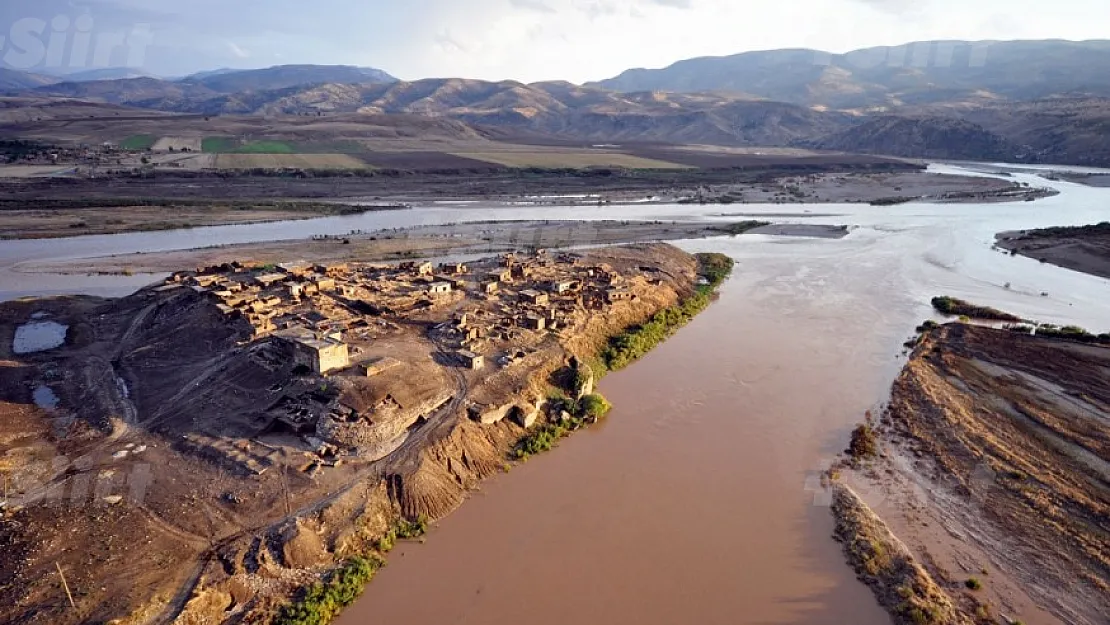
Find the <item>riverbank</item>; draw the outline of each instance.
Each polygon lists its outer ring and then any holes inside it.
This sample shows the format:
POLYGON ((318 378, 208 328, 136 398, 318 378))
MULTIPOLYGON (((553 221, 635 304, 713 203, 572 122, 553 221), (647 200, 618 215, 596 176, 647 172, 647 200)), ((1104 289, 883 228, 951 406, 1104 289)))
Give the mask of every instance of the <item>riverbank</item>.
POLYGON ((375 211, 405 209, 404 205, 344 205, 332 203, 287 201, 237 202, 169 200, 6 200, 0 201, 0 239, 43 239, 105 234, 187 229, 199 227, 302 220, 339 215, 354 215, 375 211))
POLYGON ((483 184, 481 176, 419 174, 374 178, 221 178, 210 180, 171 177, 112 181, 56 180, 0 186, 8 196, 0 205, 0 235, 4 238, 51 238, 277 221, 417 206, 448 206, 455 201, 508 210, 522 207, 675 204, 823 204, 831 203, 898 204, 914 201, 973 203, 1035 199, 1047 195, 1044 190, 1028 188, 1008 180, 915 171, 917 165, 842 172, 803 167, 762 170, 698 170, 671 172, 616 172, 608 177, 588 172, 503 173, 483 184))
POLYGON ((1110 279, 1110 222, 1103 222, 1096 225, 1072 227, 1059 227, 1031 230, 1004 232, 996 235, 996 246, 1010 252, 1069 269, 1105 278, 1110 279))
MULTIPOLYGON (((224 246, 168 252, 137 254, 36 263, 23 263, 18 267, 20 272, 80 275, 114 275, 161 274, 192 267, 217 265, 245 259, 265 264, 283 262, 291 258, 317 263, 359 261, 392 261, 423 257, 463 256, 515 250, 524 247, 535 249, 553 249, 695 239, 739 235, 747 232, 772 233, 761 229, 768 223, 750 220, 736 222, 536 221, 474 222, 387 230, 366 234, 224 246)), ((801 225, 779 225, 772 234, 785 236, 846 236, 847 228, 801 225)))
POLYGON ((845 486, 837 484, 833 510, 842 528, 863 511, 890 534, 878 541, 858 527, 838 534, 847 544, 878 544, 866 558, 854 547, 847 554, 899 622, 916 622, 910 611, 917 606, 936 623, 1058 623, 1096 625, 1110 609, 1110 563, 1105 554, 1110 541, 1110 493, 1104 485, 1110 473, 1110 437, 1105 406, 1110 405, 1110 349, 1005 330, 955 323, 928 329, 895 384, 888 408, 875 426, 875 453, 857 453, 850 466, 833 467, 833 476, 865 494, 862 500, 845 507, 845 486), (902 567, 936 582, 907 584, 894 579, 874 580, 892 557, 911 563, 902 567), (933 611, 912 604, 911 598, 923 587, 935 598, 933 611))

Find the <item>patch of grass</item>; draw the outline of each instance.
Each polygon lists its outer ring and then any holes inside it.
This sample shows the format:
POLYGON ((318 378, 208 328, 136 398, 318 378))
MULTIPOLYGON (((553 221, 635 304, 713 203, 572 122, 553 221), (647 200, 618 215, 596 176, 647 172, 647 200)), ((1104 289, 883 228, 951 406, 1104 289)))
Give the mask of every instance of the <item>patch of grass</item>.
POLYGON ((135 151, 143 151, 151 149, 157 140, 156 136, 143 134, 145 135, 132 135, 119 142, 119 148, 124 150, 135 151))
POLYGON ((685 325, 708 306, 716 289, 730 274, 733 268, 732 258, 722 254, 698 254, 699 275, 705 282, 698 286, 695 293, 677 305, 660 311, 648 322, 631 328, 611 339, 609 344, 602 353, 602 358, 608 370, 620 370, 642 357, 685 325))
POLYGON ((234 137, 207 137, 202 140, 202 151, 206 153, 229 154, 294 154, 300 152, 293 143, 277 140, 262 140, 246 142, 234 137))
POLYGON ((352 604, 361 594, 366 584, 370 582, 378 570, 384 565, 384 561, 376 557, 357 557, 349 560, 330 574, 323 582, 319 582, 305 590, 303 595, 293 603, 283 608, 279 614, 273 621, 273 625, 325 625, 333 619, 346 607, 352 604))
POLYGON ((982 590, 983 586, 982 582, 976 577, 972 577, 965 581, 965 586, 969 589, 975 591, 982 590))
POLYGON ((237 139, 230 137, 205 137, 202 141, 202 151, 206 153, 224 153, 233 152, 241 144, 237 139))

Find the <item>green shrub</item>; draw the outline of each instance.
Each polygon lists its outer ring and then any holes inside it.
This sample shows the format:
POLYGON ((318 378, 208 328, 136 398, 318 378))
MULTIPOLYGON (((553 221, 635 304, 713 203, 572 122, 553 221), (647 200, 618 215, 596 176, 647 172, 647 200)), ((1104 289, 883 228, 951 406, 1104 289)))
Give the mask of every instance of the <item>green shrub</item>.
POLYGON ((569 427, 559 424, 552 424, 548 423, 538 427, 521 438, 514 448, 513 454, 516 459, 525 459, 532 455, 548 451, 563 437, 571 431, 569 427))
POLYGON ((422 516, 416 520, 412 521, 405 519, 400 519, 397 523, 394 531, 397 537, 403 539, 410 539, 417 538, 426 534, 428 526, 427 518, 422 516))
POLYGON ((946 296, 932 298, 931 303, 934 309, 943 314, 972 318, 1020 323, 1022 319, 1014 315, 987 307, 977 306, 963 300, 946 296))
POLYGON ((361 594, 364 588, 384 562, 377 558, 367 558, 357 557, 349 560, 342 566, 331 573, 325 581, 317 583, 305 590, 303 596, 293 603, 285 607, 273 621, 274 625, 326 625, 346 607, 353 603, 361 594))
POLYGON ((862 459, 871 458, 877 455, 878 451, 877 438, 873 429, 870 424, 861 424, 852 433, 848 452, 853 459, 862 459))
POLYGON ((983 586, 981 581, 978 578, 972 577, 965 582, 965 586, 969 589, 976 591, 981 590, 983 586))
POLYGON ((699 286, 694 293, 677 305, 660 311, 650 320, 642 325, 633 327, 612 338, 608 346, 603 350, 602 357, 608 370, 618 370, 626 367, 645 355, 660 343, 667 339, 709 305, 714 291, 730 274, 734 266, 733 260, 724 254, 698 254, 697 258, 699 263, 699 275, 708 283, 699 286))
POLYGON ((608 414, 613 406, 600 394, 592 394, 583 397, 579 404, 579 411, 580 417, 594 420, 602 418, 608 414))

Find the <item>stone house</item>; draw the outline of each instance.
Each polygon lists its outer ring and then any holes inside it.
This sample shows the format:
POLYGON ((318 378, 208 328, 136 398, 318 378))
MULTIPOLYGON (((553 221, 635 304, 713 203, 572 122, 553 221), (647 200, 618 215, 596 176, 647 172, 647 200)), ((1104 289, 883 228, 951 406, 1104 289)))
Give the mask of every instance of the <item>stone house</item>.
POLYGON ((533 305, 545 305, 549 304, 550 299, 548 294, 534 290, 531 289, 525 290, 520 293, 521 300, 533 305))
POLYGON ((461 359, 465 367, 472 370, 478 370, 484 367, 484 356, 468 351, 464 350, 457 353, 460 359, 461 359))

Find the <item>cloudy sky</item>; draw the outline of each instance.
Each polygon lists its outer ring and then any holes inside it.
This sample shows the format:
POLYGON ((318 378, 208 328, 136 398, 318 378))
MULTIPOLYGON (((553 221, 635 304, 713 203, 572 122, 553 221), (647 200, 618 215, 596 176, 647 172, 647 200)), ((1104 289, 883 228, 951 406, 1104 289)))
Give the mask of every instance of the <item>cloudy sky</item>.
POLYGON ((631 67, 661 67, 684 58, 773 48, 806 47, 835 52, 928 39, 1110 38, 1110 3, 1106 0, 1055 0, 1048 9, 1042 0, 4 0, 0 10, 0 63, 21 69, 54 70, 87 69, 97 65, 138 65, 149 72, 167 76, 223 67, 248 68, 290 63, 350 64, 378 67, 404 79, 451 76, 531 81, 561 78, 577 82, 609 77, 631 67))

